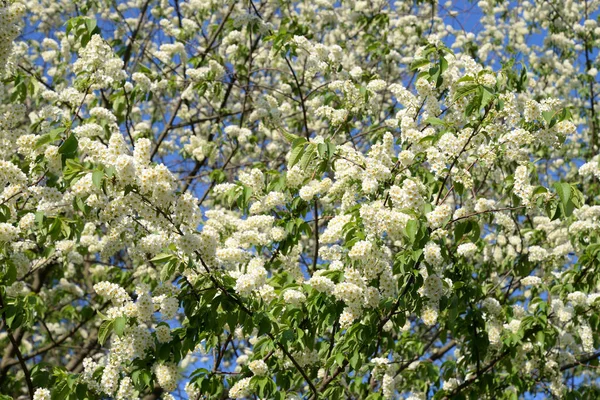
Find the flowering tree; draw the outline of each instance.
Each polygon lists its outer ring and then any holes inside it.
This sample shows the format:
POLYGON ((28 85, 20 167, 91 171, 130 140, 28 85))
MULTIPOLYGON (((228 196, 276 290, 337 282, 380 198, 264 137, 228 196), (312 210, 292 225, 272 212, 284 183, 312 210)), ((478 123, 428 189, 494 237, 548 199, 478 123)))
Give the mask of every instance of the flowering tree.
POLYGON ((0 381, 0 399, 242 399, 417 399, 550 397, 576 399, 598 398, 600 327, 600 123, 597 107, 600 31, 597 0, 463 3, 426 1, 243 0, 0 0, 0 381))

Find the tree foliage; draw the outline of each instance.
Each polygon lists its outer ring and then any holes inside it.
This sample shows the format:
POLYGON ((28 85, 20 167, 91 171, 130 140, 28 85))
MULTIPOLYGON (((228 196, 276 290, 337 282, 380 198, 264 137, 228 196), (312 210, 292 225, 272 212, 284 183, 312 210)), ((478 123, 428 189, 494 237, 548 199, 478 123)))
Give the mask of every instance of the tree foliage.
POLYGON ((47 0, 0 0, 0 376, 0 398, 65 399, 250 398, 273 399, 512 399, 536 396, 575 399, 597 398, 600 316, 600 168, 597 107, 599 34, 597 1, 466 2, 390 1, 47 0))

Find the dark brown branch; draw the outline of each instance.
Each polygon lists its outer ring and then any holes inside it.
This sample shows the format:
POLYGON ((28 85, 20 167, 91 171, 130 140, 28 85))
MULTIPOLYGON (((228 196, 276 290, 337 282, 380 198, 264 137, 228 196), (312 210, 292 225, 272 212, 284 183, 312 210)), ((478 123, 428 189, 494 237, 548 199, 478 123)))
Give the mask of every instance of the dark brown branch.
MULTIPOLYGON (((152 160, 157 153, 162 143, 168 134, 171 129, 173 129, 174 121, 177 117, 177 115, 183 103, 183 98, 180 97, 177 102, 175 106, 169 121, 159 136, 156 145, 152 151, 150 158, 152 160)), ((228 12, 222 19, 220 24, 212 37, 199 62, 199 64, 202 64, 212 48, 214 43, 220 34, 226 23, 234 8, 236 3, 234 1, 229 8, 228 12)))
POLYGON ((314 231, 315 242, 313 260, 312 269, 313 274, 316 270, 319 250, 319 230, 318 201, 315 197, 314 204, 314 231))
POLYGON ((132 53, 133 45, 142 26, 143 20, 144 22, 146 12, 149 6, 150 0, 146 0, 142 7, 140 11, 139 17, 137 25, 130 38, 127 46, 124 53, 123 60, 124 64, 124 68, 126 68, 129 61, 132 53))
POLYGON ((483 375, 493 368, 496 364, 507 356, 511 352, 508 350, 506 350, 492 361, 488 365, 483 368, 478 370, 477 374, 470 379, 466 380, 455 389, 451 393, 444 397, 444 399, 448 399, 453 398, 467 388, 476 381, 483 375))
POLYGON ((564 371, 578 366, 587 366, 586 362, 587 363, 594 360, 598 359, 600 356, 600 350, 599 350, 587 356, 585 356, 574 362, 561 366, 560 371, 564 371))
MULTIPOLYGON (((34 388, 29 370, 27 366, 20 350, 18 342, 15 339, 6 319, 5 311, 3 311, 2 316, 8 337, 13 347, 15 353, 18 359, 18 363, 19 363, 24 373, 26 383, 31 399, 33 399, 34 393, 34 388)), ((4 309, 4 303, 1 293, 0 296, 0 309, 4 309)))

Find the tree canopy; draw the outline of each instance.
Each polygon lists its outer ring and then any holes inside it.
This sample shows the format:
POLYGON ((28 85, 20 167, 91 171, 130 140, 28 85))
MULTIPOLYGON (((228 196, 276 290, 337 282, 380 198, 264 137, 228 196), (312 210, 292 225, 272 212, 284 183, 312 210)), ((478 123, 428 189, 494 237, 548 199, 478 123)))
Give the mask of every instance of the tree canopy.
POLYGON ((600 0, 461 1, 307 0, 0 0, 0 399, 313 399, 435 399, 600 398, 600 177, 599 136, 600 0))

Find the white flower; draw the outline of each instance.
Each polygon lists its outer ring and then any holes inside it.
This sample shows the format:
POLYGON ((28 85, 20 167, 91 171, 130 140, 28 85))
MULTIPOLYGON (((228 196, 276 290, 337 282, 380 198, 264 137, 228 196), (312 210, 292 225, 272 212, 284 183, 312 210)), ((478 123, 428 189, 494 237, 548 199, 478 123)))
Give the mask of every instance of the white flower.
POLYGON ((535 262, 540 262, 545 260, 548 256, 548 254, 547 250, 539 246, 530 246, 528 250, 529 254, 528 257, 530 261, 535 262))
POLYGON ((49 400, 51 399, 49 390, 44 388, 37 388, 35 392, 33 398, 33 400, 49 400))
POLYGON ((431 212, 426 215, 428 221, 433 230, 434 229, 441 227, 446 220, 451 216, 451 210, 449 206, 445 204, 438 206, 431 212))
POLYGON ((234 399, 241 399, 250 395, 251 391, 250 390, 250 382, 251 378, 247 377, 248 378, 243 378, 238 381, 234 384, 229 391, 229 396, 234 399))
POLYGON ((158 363, 153 365, 153 369, 159 386, 163 389, 168 392, 175 390, 177 386, 177 368, 175 364, 171 363, 158 363))
POLYGON ((384 80, 378 79, 377 79, 370 81, 367 85, 367 89, 374 92, 379 92, 385 89, 387 85, 387 84, 384 80))
POLYGON ((283 294, 283 298, 286 303, 298 307, 303 303, 306 301, 306 296, 301 292, 297 290, 291 289, 287 289, 283 294))
POLYGON ((170 342, 171 338, 170 328, 168 326, 164 325, 158 325, 155 330, 157 339, 160 343, 165 343, 170 342))
POLYGON ((252 371, 254 375, 259 376, 263 376, 267 375, 268 371, 268 367, 264 360, 255 360, 253 361, 252 361, 248 364, 248 368, 252 371))
POLYGON ((470 243, 465 243, 458 246, 457 251, 458 254, 468 258, 469 257, 473 256, 477 251, 478 250, 477 246, 473 243, 468 242, 470 243))
POLYGON ((541 278, 534 276, 528 276, 521 279, 521 284, 525 286, 537 286, 541 284, 542 282, 541 278))
POLYGON ((584 322, 579 325, 578 331, 582 344, 583 352, 590 353, 594 351, 594 346, 593 333, 590 326, 587 322, 584 322))

